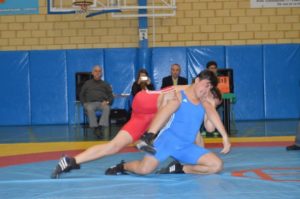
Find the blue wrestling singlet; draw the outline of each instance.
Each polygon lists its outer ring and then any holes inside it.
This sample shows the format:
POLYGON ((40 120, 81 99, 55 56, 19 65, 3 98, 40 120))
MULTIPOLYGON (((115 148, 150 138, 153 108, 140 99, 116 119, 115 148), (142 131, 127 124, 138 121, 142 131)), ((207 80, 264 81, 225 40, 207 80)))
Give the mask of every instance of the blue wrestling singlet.
POLYGON ((161 161, 166 159, 171 156, 183 163, 196 164, 198 159, 203 155, 209 152, 209 151, 205 149, 194 144, 195 140, 201 124, 203 121, 205 112, 203 107, 200 103, 196 105, 190 102, 184 92, 185 91, 181 91, 182 99, 180 106, 176 112, 172 115, 169 121, 166 125, 161 131, 154 143, 156 150, 155 158, 161 161))

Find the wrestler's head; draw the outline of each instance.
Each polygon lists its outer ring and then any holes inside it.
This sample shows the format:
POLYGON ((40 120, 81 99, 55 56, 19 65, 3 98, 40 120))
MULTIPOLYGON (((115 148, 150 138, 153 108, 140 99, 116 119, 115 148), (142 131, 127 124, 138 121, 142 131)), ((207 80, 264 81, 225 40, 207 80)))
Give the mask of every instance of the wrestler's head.
POLYGON ((198 78, 200 80, 209 80, 210 83, 212 87, 216 87, 218 83, 218 79, 216 75, 212 71, 208 70, 204 70, 202 71, 197 75, 196 79, 198 78))
POLYGON ((193 86, 194 91, 197 98, 201 99, 204 97, 206 97, 212 88, 217 86, 218 82, 218 80, 215 74, 212 72, 208 70, 203 70, 205 71, 200 72, 195 79, 193 86))

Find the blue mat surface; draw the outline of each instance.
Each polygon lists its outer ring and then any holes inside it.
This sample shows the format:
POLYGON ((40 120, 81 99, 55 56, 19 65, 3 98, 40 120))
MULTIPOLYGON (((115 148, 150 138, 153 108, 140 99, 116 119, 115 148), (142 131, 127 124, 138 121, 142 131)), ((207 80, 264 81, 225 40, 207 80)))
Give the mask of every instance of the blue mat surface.
MULTIPOLYGON (((1 198, 100 198, 117 199, 115 198, 146 199, 160 198, 169 199, 173 198, 232 199, 256 199, 260 198, 267 199, 300 199, 300 152, 295 151, 287 152, 283 147, 252 147, 246 148, 238 147, 233 149, 230 154, 221 156, 225 163, 225 167, 222 173, 211 175, 200 175, 172 174, 166 175, 152 174, 145 176, 132 175, 120 176, 107 176, 103 173, 108 167, 117 163, 123 159, 127 161, 134 160, 142 158, 144 154, 140 153, 131 153, 119 154, 84 164, 80 170, 75 170, 69 173, 65 174, 59 179, 50 179, 49 176, 58 161, 47 161, 0 168, 0 192, 1 198)), ((218 154, 220 149, 211 149, 218 154)), ((169 160, 161 164, 161 166, 167 165, 169 160)))

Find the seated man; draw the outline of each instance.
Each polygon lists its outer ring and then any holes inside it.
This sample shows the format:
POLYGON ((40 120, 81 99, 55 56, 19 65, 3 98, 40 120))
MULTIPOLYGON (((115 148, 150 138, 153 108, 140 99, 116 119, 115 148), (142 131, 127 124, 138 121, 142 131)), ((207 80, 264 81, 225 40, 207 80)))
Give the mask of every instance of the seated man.
POLYGON ((183 77, 180 76, 181 68, 179 64, 173 64, 171 67, 171 75, 163 78, 162 80, 162 84, 161 88, 164 88, 169 86, 178 85, 187 85, 188 83, 187 79, 183 77))
POLYGON ((94 129, 94 133, 98 136, 100 136, 102 126, 103 127, 109 127, 110 106, 113 101, 113 96, 112 87, 107 83, 101 80, 102 74, 102 68, 97 65, 93 67, 92 74, 94 78, 85 82, 81 89, 80 94, 80 101, 83 105, 89 120, 89 127, 94 129), (101 117, 98 124, 97 120, 96 113, 97 110, 102 110, 101 117))
MULTIPOLYGON (((127 171, 143 175, 148 174, 154 171, 160 163, 170 157, 172 157, 181 162, 174 162, 159 173, 183 173, 206 174, 216 173, 222 170, 223 163, 221 159, 213 153, 202 147, 198 146, 194 143, 198 132, 199 127, 204 118, 205 113, 204 106, 209 118, 210 113, 214 111, 214 116, 217 116, 214 106, 202 99, 202 92, 201 85, 206 84, 208 88, 215 87, 217 83, 217 79, 213 72, 205 70, 201 72, 197 77, 192 85, 177 93, 179 105, 174 107, 174 103, 170 103, 160 110, 152 123, 153 124, 155 120, 161 114, 168 117, 171 116, 170 120, 161 131, 154 144, 156 151, 155 155, 147 154, 142 160, 125 163, 123 162, 110 168, 106 172, 107 175, 114 175, 125 174, 127 171)), ((213 123, 223 136, 223 143, 224 147, 221 153, 229 153, 231 145, 225 129, 220 120, 221 119, 215 120, 214 118, 210 118, 213 123)), ((158 129, 153 128, 152 124, 149 131, 156 133, 158 129)))

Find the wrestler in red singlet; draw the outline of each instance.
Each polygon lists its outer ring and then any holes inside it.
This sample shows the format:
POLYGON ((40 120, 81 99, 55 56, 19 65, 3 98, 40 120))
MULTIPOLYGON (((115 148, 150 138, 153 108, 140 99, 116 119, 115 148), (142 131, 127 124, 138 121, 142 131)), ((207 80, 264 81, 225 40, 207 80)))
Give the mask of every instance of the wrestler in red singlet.
POLYGON ((162 92, 166 92, 174 89, 173 87, 169 87, 159 91, 153 91, 143 90, 137 93, 133 100, 132 105, 132 112, 130 120, 123 126, 121 130, 125 130, 126 131, 132 136, 133 140, 133 141, 137 141, 141 136, 143 133, 147 131, 149 126, 157 111, 158 107, 157 108, 159 94, 160 95, 162 92))

